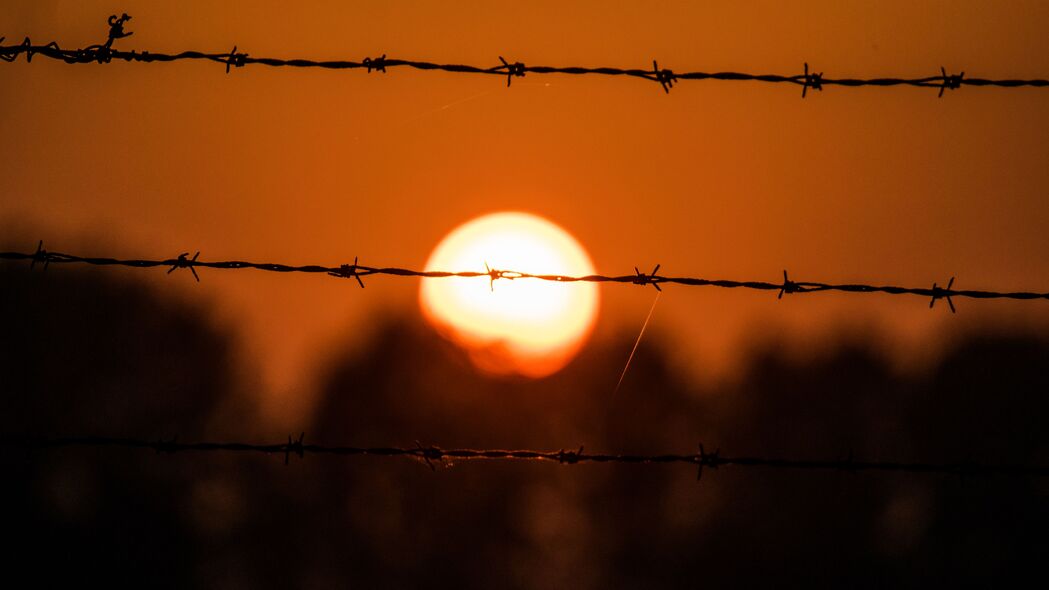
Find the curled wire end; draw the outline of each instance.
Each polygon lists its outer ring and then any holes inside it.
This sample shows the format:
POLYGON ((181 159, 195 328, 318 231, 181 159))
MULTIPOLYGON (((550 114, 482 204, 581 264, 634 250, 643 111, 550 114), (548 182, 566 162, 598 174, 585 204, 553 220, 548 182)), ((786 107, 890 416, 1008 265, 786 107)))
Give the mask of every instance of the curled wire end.
POLYGON ((806 98, 808 89, 811 88, 814 90, 822 92, 823 73, 810 72, 808 62, 804 63, 803 86, 802 98, 806 98))
MULTIPOLYGON (((8 54, 6 46, 4 51, 0 52, 0 60, 9 63, 14 61, 19 56, 13 51, 8 54)), ((0 37, 0 46, 4 45, 3 44, 3 40, 7 37, 0 37)), ((15 49, 19 48, 16 45, 15 49)))
POLYGON ((511 63, 509 62, 501 56, 499 58, 503 65, 497 68, 497 70, 506 69, 507 79, 507 87, 511 86, 512 77, 524 77, 526 72, 526 67, 524 63, 520 62, 515 62, 511 63))
POLYGON ((108 35, 107 47, 113 40, 130 36, 134 32, 125 32, 123 27, 126 22, 133 18, 124 12, 120 17, 113 15, 110 16, 107 21, 110 28, 108 35))
POLYGON ((955 75, 948 75, 944 67, 941 65, 941 76, 942 82, 939 88, 940 88, 938 98, 942 98, 945 89, 954 90, 960 88, 965 74, 964 71, 955 75))
POLYGON ((239 68, 244 66, 248 55, 245 53, 237 53, 237 46, 235 45, 228 55, 226 59, 221 61, 226 64, 225 72, 229 74, 231 67, 235 67, 239 68))
POLYGON ((284 446, 284 464, 288 466, 289 460, 289 456, 293 453, 297 455, 301 460, 304 456, 304 449, 303 444, 304 436, 304 432, 300 432, 300 435, 297 440, 293 442, 291 435, 288 436, 288 441, 284 446))
POLYGON ((656 60, 653 60, 653 66, 654 80, 660 83, 665 93, 669 93, 670 89, 678 79, 671 69, 660 69, 656 60))
POLYGON ((365 287, 359 273, 358 258, 356 255, 352 265, 346 264, 341 265, 338 271, 329 272, 328 274, 331 276, 343 278, 355 278, 362 289, 365 287))
POLYGON ((782 299, 784 294, 790 294, 800 292, 801 288, 797 283, 789 279, 787 271, 784 268, 783 273, 783 283, 776 299, 782 299))
MULTIPOLYGON (((5 48, 0 49, 0 61, 8 62, 10 63, 15 61, 20 53, 26 53, 27 62, 30 62, 34 51, 30 38, 26 36, 21 44, 5 48)), ((47 46, 50 48, 58 49, 57 44, 53 42, 47 46)), ((7 37, 0 37, 0 46, 6 38, 7 37)))
POLYGON ((386 54, 384 53, 381 57, 375 58, 365 57, 362 63, 367 68, 367 72, 370 73, 374 70, 379 72, 386 73, 386 54))
POLYGON ((945 299, 947 302, 952 313, 957 313, 951 297, 953 291, 951 291, 955 278, 952 276, 946 288, 940 288, 935 281, 931 290, 932 292, 929 308, 932 309, 936 301, 940 299, 945 299))
POLYGON ((181 253, 172 266, 167 272, 168 275, 180 268, 187 268, 190 270, 197 282, 200 282, 199 276, 195 270, 195 266, 200 253, 198 250, 191 259, 188 259, 188 252, 181 253))
POLYGON ((643 286, 650 284, 655 287, 656 290, 661 292, 661 288, 658 283, 663 279, 657 275, 657 274, 661 266, 660 264, 656 264, 652 272, 648 274, 641 273, 635 265, 635 271, 636 275, 631 282, 634 284, 643 286))

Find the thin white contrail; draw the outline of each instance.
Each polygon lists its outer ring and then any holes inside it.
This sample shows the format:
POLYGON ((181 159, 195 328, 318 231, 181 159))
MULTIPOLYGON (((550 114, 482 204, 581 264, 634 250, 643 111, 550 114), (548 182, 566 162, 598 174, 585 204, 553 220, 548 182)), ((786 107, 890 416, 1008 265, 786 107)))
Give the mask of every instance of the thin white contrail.
POLYGON ((650 321, 657 303, 658 303, 661 292, 657 292, 656 296, 645 320, 624 368, 613 392, 613 398, 615 397, 625 377, 625 375, 634 356, 637 350, 646 328, 650 321))

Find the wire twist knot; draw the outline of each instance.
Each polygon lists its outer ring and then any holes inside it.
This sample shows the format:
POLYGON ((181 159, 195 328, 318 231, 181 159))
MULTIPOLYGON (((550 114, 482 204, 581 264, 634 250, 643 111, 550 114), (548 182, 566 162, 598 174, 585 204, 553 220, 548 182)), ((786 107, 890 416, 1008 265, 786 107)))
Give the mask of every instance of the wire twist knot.
POLYGON ((808 89, 811 88, 814 90, 822 92, 823 72, 817 73, 813 71, 810 74, 808 62, 804 63, 803 88, 802 98, 806 98, 808 89))
POLYGON ((943 66, 941 66, 941 77, 942 81, 939 91, 938 98, 942 98, 945 89, 955 90, 961 87, 965 73, 963 70, 961 73, 949 75, 943 66))
POLYGON ((526 67, 524 63, 520 62, 516 62, 510 63, 501 56, 499 58, 503 65, 495 69, 500 70, 505 69, 507 76, 507 87, 511 86, 512 77, 524 77, 526 72, 526 67))
POLYGON ((231 67, 235 67, 239 68, 245 65, 248 55, 245 53, 237 53, 237 46, 235 45, 228 55, 226 59, 222 60, 226 65, 225 70, 227 74, 230 72, 231 67))
POLYGON ((365 57, 362 63, 367 68, 367 72, 370 73, 374 70, 379 72, 386 73, 386 56, 385 52, 382 56, 377 58, 365 57))
POLYGON ((584 457, 584 446, 581 445, 577 451, 565 451, 563 448, 558 451, 557 455, 557 459, 560 464, 576 464, 584 457))
POLYGON ((791 294, 803 291, 802 287, 796 282, 789 279, 787 271, 784 268, 783 275, 783 282, 777 297, 777 299, 782 299, 784 294, 791 294))
POLYGON ((34 269, 37 262, 43 262, 45 272, 49 265, 52 256, 43 247, 43 240, 39 240, 37 251, 32 255, 31 260, 30 271, 34 269))
POLYGON ((508 271, 490 268, 486 261, 485 264, 486 273, 490 281, 490 291, 494 292, 494 281, 500 279, 506 279, 511 280, 514 278, 518 278, 518 276, 510 271, 508 271))
POLYGON ((297 455, 301 460, 304 456, 304 448, 303 444, 304 436, 304 432, 300 432, 300 435, 296 441, 293 441, 290 434, 288 436, 288 440, 283 449, 284 451, 284 464, 288 466, 289 460, 289 456, 293 453, 297 455))
POLYGON ((341 265, 338 271, 334 271, 327 273, 331 276, 343 278, 355 278, 362 289, 365 287, 359 273, 358 258, 356 255, 352 265, 346 264, 341 265))
MULTIPOLYGON (((115 40, 129 36, 134 33, 124 31, 124 24, 132 18, 124 12, 120 17, 112 14, 107 20, 109 29, 105 43, 101 45, 93 45, 82 49, 76 50, 73 58, 62 56, 67 62, 88 61, 96 61, 101 64, 112 62, 112 45, 115 40)), ((58 50, 57 44, 51 43, 49 47, 58 50)), ((31 50, 27 55, 27 61, 31 56, 31 50)))
POLYGON ((663 280, 657 274, 661 266, 660 264, 656 264, 652 272, 648 274, 641 273, 635 265, 635 270, 636 276, 631 280, 632 284, 640 285, 642 286, 650 284, 655 287, 656 291, 661 291, 661 287, 657 284, 663 280))
POLYGON ((956 313, 956 309, 953 303, 951 296, 953 292, 952 288, 955 278, 951 277, 946 288, 940 288, 937 283, 933 283, 930 303, 928 308, 932 309, 936 301, 940 299, 945 299, 947 302, 952 313, 956 313))
POLYGON ((438 447, 431 445, 427 447, 423 447, 417 439, 415 448, 412 454, 418 458, 422 459, 432 471, 437 470, 433 462, 442 462, 445 456, 444 451, 438 447))
POLYGON ((660 69, 656 60, 653 60, 653 66, 654 78, 662 87, 667 94, 677 80, 677 78, 673 71, 669 69, 660 69))
POLYGON ((721 463, 720 455, 720 447, 716 448, 712 453, 706 453, 703 443, 700 443, 697 454, 694 459, 697 465, 697 481, 701 480, 703 468, 708 467, 716 470, 721 463))
POLYGON ((177 269, 183 268, 187 268, 190 270, 197 282, 200 282, 199 277, 194 268, 200 253, 198 250, 190 260, 188 257, 188 252, 181 253, 174 262, 174 263, 167 273, 170 274, 177 269))

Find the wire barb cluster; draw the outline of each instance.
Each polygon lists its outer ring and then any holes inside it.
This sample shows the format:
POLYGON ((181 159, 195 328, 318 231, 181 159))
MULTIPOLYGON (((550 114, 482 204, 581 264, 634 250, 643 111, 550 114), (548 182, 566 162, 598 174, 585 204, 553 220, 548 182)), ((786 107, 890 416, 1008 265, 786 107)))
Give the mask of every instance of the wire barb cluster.
POLYGON ((354 279, 364 289, 363 277, 375 275, 427 278, 488 278, 492 291, 497 280, 527 279, 558 282, 619 283, 643 286, 650 285, 662 292, 661 284, 673 284, 696 287, 704 286, 777 292, 777 300, 787 295, 821 292, 864 293, 880 293, 892 295, 914 295, 929 298, 931 309, 937 300, 945 299, 951 311, 957 312, 952 298, 1032 300, 1049 300, 1049 292, 1016 292, 954 289, 954 277, 943 288, 934 282, 931 288, 926 288, 865 284, 834 284, 821 282, 792 280, 784 269, 782 282, 746 281, 666 276, 658 274, 661 266, 657 264, 649 275, 634 267, 635 273, 617 276, 597 275, 574 276, 551 274, 536 274, 503 269, 494 269, 484 263, 485 271, 454 271, 418 270, 396 267, 377 267, 361 265, 355 256, 353 264, 330 266, 314 264, 297 266, 270 262, 226 261, 207 261, 199 259, 199 250, 191 259, 185 251, 175 258, 150 260, 142 259, 120 259, 105 257, 90 257, 47 251, 40 240, 35 252, 0 252, 0 260, 29 260, 31 270, 40 262, 46 270, 50 264, 83 264, 95 266, 115 266, 137 268, 168 267, 168 275, 178 269, 189 269, 199 283, 198 267, 223 270, 253 269, 271 272, 326 274, 335 278, 354 279))
POLYGON ((188 452, 227 452, 283 455, 286 465, 293 454, 302 459, 307 455, 366 456, 385 458, 401 457, 418 460, 433 470, 438 466, 448 467, 454 461, 540 461, 572 466, 587 463, 642 464, 683 464, 696 466, 697 480, 701 479, 705 468, 714 469, 725 466, 752 468, 855 472, 862 471, 920 473, 965 476, 1049 477, 1049 467, 1026 464, 1004 463, 980 463, 972 461, 941 463, 855 460, 850 452, 846 459, 812 459, 722 455, 720 448, 708 453, 701 442, 694 454, 633 454, 587 453, 582 445, 576 451, 567 451, 563 448, 556 451, 490 449, 447 449, 434 445, 423 445, 417 441, 413 447, 366 447, 321 445, 304 442, 304 432, 296 440, 289 434, 286 442, 263 444, 240 442, 178 442, 177 438, 151 441, 143 439, 90 436, 51 438, 17 435, 0 436, 0 447, 33 450, 72 448, 144 449, 167 455, 188 452))
POLYGON ((510 61, 499 56, 500 64, 491 67, 388 58, 384 52, 379 58, 365 57, 362 61, 295 58, 252 57, 234 47, 230 52, 214 53, 188 50, 177 53, 138 52, 112 49, 113 41, 132 35, 123 28, 131 16, 109 16, 109 33, 105 43, 78 49, 63 49, 55 42, 34 46, 27 36, 21 44, 4 46, 0 36, 0 60, 12 62, 21 54, 30 62, 35 54, 72 64, 87 63, 109 63, 115 59, 128 62, 155 63, 187 60, 208 61, 223 64, 226 72, 246 65, 343 70, 361 69, 386 73, 388 68, 398 67, 426 71, 440 71, 449 73, 505 76, 509 88, 514 77, 524 77, 526 73, 547 74, 620 76, 655 81, 667 94, 675 83, 685 80, 745 81, 794 84, 802 87, 802 98, 806 97, 810 89, 822 92, 824 86, 856 87, 865 86, 890 87, 903 86, 937 88, 941 98, 945 90, 956 90, 964 85, 1008 88, 1027 87, 1049 87, 1048 79, 1007 79, 965 78, 965 72, 950 74, 941 66, 939 75, 911 78, 826 78, 823 72, 812 71, 806 61, 802 74, 791 75, 696 71, 677 73, 667 68, 660 68, 655 59, 650 70, 633 68, 570 66, 528 66, 519 61, 510 61))

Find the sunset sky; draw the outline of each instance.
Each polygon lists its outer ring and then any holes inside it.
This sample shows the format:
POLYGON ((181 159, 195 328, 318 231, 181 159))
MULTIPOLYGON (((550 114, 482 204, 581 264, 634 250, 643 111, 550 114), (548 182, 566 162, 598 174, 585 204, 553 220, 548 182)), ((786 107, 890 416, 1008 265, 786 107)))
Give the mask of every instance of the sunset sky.
MULTIPOLYGON (((162 258, 199 250, 202 258, 302 263, 392 265, 421 268, 446 233, 478 215, 506 210, 536 213, 567 229, 587 249, 599 273, 625 274, 660 263, 665 274, 776 281, 787 268, 795 280, 928 286, 955 276, 957 288, 1045 291, 1049 274, 1049 113, 1046 89, 961 88, 937 99, 935 89, 827 88, 802 100, 799 87, 741 82, 679 82, 668 95, 655 83, 635 79, 528 75, 507 88, 502 78, 397 69, 384 74, 249 66, 231 71, 210 63, 71 65, 41 58, 0 65, 0 223, 5 247, 30 251, 41 237, 49 249, 85 254, 162 258)), ((501 2, 317 3, 307 7, 271 1, 240 4, 16 1, 0 4, 0 36, 76 47, 105 41, 105 19, 115 10, 133 15, 119 49, 227 51, 234 46, 252 56, 360 59, 374 55, 494 66, 500 55, 529 64, 648 67, 653 59, 671 69, 796 74, 806 62, 829 77, 924 76, 946 71, 991 78, 1044 77, 1049 71, 1049 5, 1043 2, 810 2, 799 8, 778 2, 716 3, 501 2)), ((418 315, 418 280, 375 277, 361 291, 354 282, 319 277, 202 270, 199 285, 188 275, 124 270, 154 285, 206 304, 219 322, 240 336, 244 372, 257 381, 274 415, 293 421, 312 388, 312 372, 339 347, 354 345, 380 315, 418 315)), ((935 343, 942 326, 1046 325, 1049 307, 1041 302, 958 302, 957 316, 915 297, 822 294, 776 300, 772 293, 669 287, 661 298, 646 337, 672 342, 679 364, 700 380, 730 374, 742 345, 761 336, 811 343, 846 329, 883 338, 906 360, 935 343)), ((596 335, 632 342, 656 294, 651 288, 603 286, 596 335)))
MULTIPOLYGON (((23 260, 0 260, 0 505, 12 547, 0 554, 0 579, 30 579, 45 587, 71 587, 92 576, 155 588, 501 587, 538 588, 1014 586, 1008 576, 1042 577, 1049 548, 1049 301, 953 299, 958 312, 918 296, 804 293, 694 287, 365 276, 363 290, 352 277, 215 269, 141 269, 51 263, 46 271, 23 260), (493 460, 431 454, 437 448, 550 450, 550 462, 519 451, 493 460), (301 452, 306 445, 353 445, 354 455, 301 452), (277 445, 264 447, 192 447, 199 440, 277 445), (676 463, 633 460, 675 452, 676 463), (583 449, 610 462, 576 461, 583 449)), ((540 273, 629 275, 636 271, 716 279, 853 283, 985 290, 1049 293, 1049 88, 962 87, 954 90, 826 86, 822 92, 792 84, 680 80, 667 94, 656 81, 595 75, 484 76, 391 67, 387 73, 248 65, 230 70, 215 62, 69 64, 39 55, 0 63, 0 251, 33 252, 41 238, 48 251, 118 258, 232 260, 282 263, 484 271, 486 263, 540 273), (566 233, 523 215, 500 216, 496 232, 454 231, 474 219, 501 211, 539 215, 566 233)), ((244 52, 253 57, 361 60, 381 56, 451 64, 587 66, 797 75, 808 65, 829 78, 921 77, 963 72, 967 78, 1049 79, 1049 1, 608 2, 186 2, 0 1, 0 42, 83 47, 106 42, 109 15, 130 14, 118 50, 244 52)))

